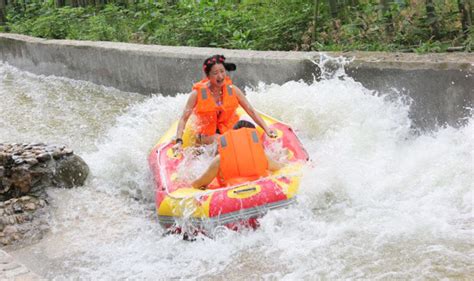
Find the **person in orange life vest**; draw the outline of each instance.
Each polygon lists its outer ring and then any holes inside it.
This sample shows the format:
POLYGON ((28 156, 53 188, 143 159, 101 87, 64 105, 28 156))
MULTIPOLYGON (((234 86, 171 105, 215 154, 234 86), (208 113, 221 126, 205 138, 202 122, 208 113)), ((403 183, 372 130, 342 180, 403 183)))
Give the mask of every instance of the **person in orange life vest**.
POLYGON ((206 186, 212 182, 216 176, 220 186, 226 186, 233 185, 248 181, 252 181, 267 175, 267 170, 275 171, 283 167, 283 164, 274 161, 266 155, 261 141, 253 124, 245 120, 241 120, 235 125, 233 130, 227 132, 218 138, 218 154, 213 160, 205 172, 198 178, 192 182, 192 187, 199 189, 206 189, 206 186))
POLYGON ((260 117, 239 88, 235 86, 227 75, 227 71, 232 71, 236 70, 236 65, 232 63, 226 63, 224 55, 215 55, 206 59, 203 64, 203 70, 206 75, 206 78, 195 84, 186 104, 182 115, 179 121, 175 138, 174 151, 180 150, 183 142, 182 137, 185 126, 190 116, 194 113, 196 120, 195 128, 197 132, 196 139, 198 144, 212 144, 217 136, 224 133, 232 128, 239 119, 235 112, 239 104, 257 124, 271 137, 276 137, 275 131, 268 128, 264 120, 260 117))

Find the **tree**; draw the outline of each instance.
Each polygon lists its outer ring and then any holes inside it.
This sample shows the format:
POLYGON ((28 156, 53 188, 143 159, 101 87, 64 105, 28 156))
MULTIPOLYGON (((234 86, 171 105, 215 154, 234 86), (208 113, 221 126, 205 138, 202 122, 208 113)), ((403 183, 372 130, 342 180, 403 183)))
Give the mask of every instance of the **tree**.
POLYGON ((314 0, 313 15, 313 23, 312 38, 312 42, 316 42, 317 40, 317 31, 319 12, 319 8, 320 0, 314 0))
POLYGON ((428 25, 430 26, 432 35, 435 37, 433 38, 439 39, 439 32, 438 19, 435 12, 435 5, 433 1, 434 0, 426 0, 425 5, 426 5, 427 21, 428 25))
POLYGON ((389 11, 389 6, 392 1, 393 0, 380 0, 380 4, 383 12, 387 11, 388 9, 389 11))
POLYGON ((394 30, 393 24, 393 20, 392 15, 389 11, 390 11, 390 5, 392 4, 393 0, 380 0, 381 9, 382 15, 382 17, 385 21, 386 26, 386 30, 387 34, 392 34, 394 30))
POLYGON ((65 2, 67 1, 63 0, 56 0, 56 5, 59 9, 60 8, 65 6, 65 2))
POLYGON ((0 26, 6 25, 6 0, 0 0, 0 26))
POLYGON ((331 15, 333 18, 337 18, 338 12, 338 1, 336 0, 329 0, 329 6, 331 15))
POLYGON ((462 29, 464 36, 468 37, 470 27, 472 26, 472 7, 469 0, 458 0, 458 4, 459 10, 461 14, 462 29))

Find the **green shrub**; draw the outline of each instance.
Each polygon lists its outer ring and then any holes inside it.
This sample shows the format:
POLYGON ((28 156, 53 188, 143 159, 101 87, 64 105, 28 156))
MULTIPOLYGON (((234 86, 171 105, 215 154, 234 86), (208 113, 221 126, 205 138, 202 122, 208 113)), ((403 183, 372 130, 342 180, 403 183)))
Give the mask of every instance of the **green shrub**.
POLYGON ((12 32, 26 34, 45 38, 134 42, 154 44, 265 50, 306 50, 329 51, 363 50, 370 51, 412 50, 417 52, 444 51, 450 46, 464 46, 470 50, 473 44, 472 30, 467 34, 462 34, 460 16, 456 1, 435 0, 435 17, 427 17, 425 1, 394 0, 389 6, 382 7, 379 0, 338 0, 339 9, 335 14, 330 11, 329 0, 199 0, 163 0, 113 1, 104 6, 70 7, 57 8, 52 0, 47 1, 29 0, 29 2, 11 2, 7 7, 7 28, 12 32), (319 3, 317 16, 315 19, 315 3, 319 3))

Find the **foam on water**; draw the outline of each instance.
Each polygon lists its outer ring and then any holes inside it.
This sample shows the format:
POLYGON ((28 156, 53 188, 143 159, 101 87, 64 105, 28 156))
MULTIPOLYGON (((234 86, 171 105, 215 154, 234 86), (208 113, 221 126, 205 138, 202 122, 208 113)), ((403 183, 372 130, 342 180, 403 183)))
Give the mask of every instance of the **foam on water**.
POLYGON ((200 237, 194 242, 183 241, 179 236, 163 236, 153 209, 153 186, 146 159, 150 149, 181 112, 188 96, 145 98, 81 82, 28 74, 0 64, 0 99, 14 99, 13 109, 2 104, 0 118, 2 141, 27 141, 31 139, 66 143, 74 148, 79 146, 93 173, 86 187, 70 190, 51 190, 51 231, 40 241, 16 250, 12 254, 47 278, 139 278, 150 279, 163 278, 250 279, 261 278, 290 280, 299 279, 383 278, 387 279, 468 278, 474 275, 473 254, 473 160, 474 130, 472 117, 462 128, 443 127, 433 132, 421 133, 413 129, 409 117, 409 99, 386 93, 374 93, 343 74, 340 69, 325 75, 328 79, 308 84, 301 81, 292 81, 282 85, 260 85, 255 89, 247 89, 248 99, 256 108, 289 124, 296 129, 312 160, 304 172, 297 204, 287 209, 269 212, 262 220, 259 230, 239 233, 220 228, 216 239, 200 237), (59 113, 77 129, 66 129, 53 133, 57 124, 51 121, 51 130, 40 129, 41 120, 27 119, 17 123, 11 112, 27 115, 31 112, 48 120, 59 113), (88 122, 84 116, 104 122, 88 122), (79 123, 84 123, 92 125, 81 129, 79 123), (25 96, 39 101, 32 104, 25 96), (31 120, 36 126, 28 127, 31 120))
POLYGON ((131 93, 125 93, 114 89, 85 82, 51 76, 35 75, 21 71, 8 65, 0 64, 0 134, 2 142, 45 142, 71 145, 74 149, 82 151, 94 151, 94 143, 98 136, 113 124, 116 116, 125 112, 130 103, 136 102, 146 99, 142 95, 131 93))

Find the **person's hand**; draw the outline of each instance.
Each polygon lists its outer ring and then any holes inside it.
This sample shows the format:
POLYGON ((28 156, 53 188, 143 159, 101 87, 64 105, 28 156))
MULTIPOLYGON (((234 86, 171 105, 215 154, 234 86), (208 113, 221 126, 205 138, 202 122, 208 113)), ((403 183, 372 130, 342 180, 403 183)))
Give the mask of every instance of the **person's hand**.
POLYGON ((277 138, 277 136, 278 136, 276 131, 274 129, 270 129, 266 132, 267 134, 270 138, 277 138))
POLYGON ((182 148, 183 142, 181 138, 177 138, 173 141, 176 143, 172 146, 172 148, 174 155, 175 156, 176 156, 180 153, 182 152, 182 148))

